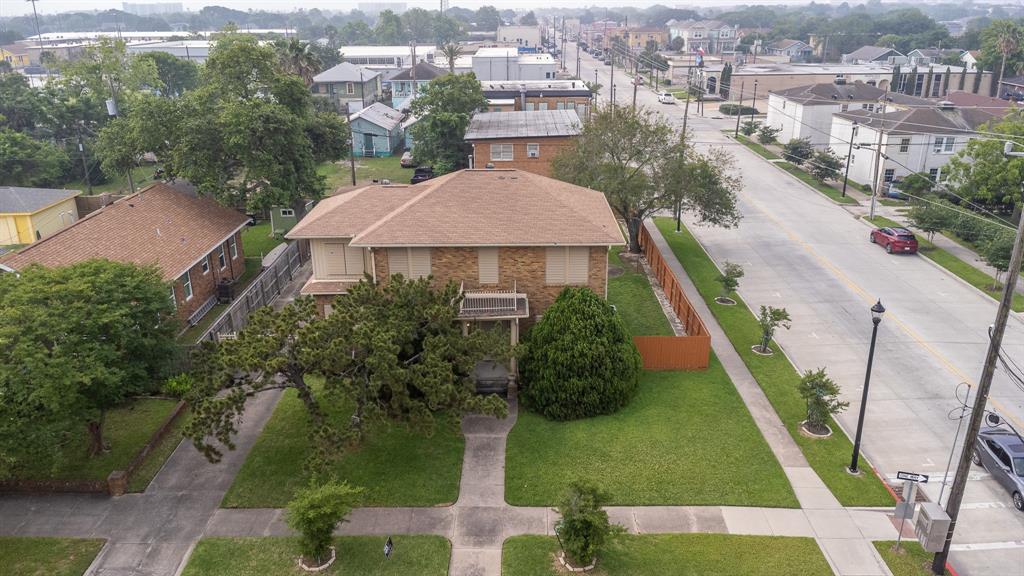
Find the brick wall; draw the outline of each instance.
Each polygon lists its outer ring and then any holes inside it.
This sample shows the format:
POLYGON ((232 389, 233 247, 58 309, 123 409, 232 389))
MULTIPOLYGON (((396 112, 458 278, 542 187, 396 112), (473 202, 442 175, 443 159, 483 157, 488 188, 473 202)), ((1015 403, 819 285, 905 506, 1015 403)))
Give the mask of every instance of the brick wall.
POLYGON ((198 263, 189 270, 193 293, 193 297, 185 301, 184 283, 180 278, 175 280, 173 286, 178 317, 183 324, 187 322, 188 318, 206 302, 211 296, 215 295, 217 283, 223 278, 239 279, 245 272, 244 250, 241 239, 241 232, 236 232, 235 237, 237 244, 237 255, 232 259, 228 242, 224 242, 224 247, 227 264, 223 270, 219 269, 219 265, 217 257, 218 251, 215 246, 207 256, 210 263, 210 271, 204 274, 202 268, 202 262, 198 263))
MULTIPOLYGON (((464 285, 467 290, 481 288, 497 288, 510 289, 515 285, 519 292, 528 294, 531 317, 543 314, 566 285, 547 285, 546 280, 546 247, 503 247, 499 249, 498 265, 499 273, 498 283, 481 286, 479 282, 478 253, 476 248, 456 248, 445 247, 431 249, 431 271, 435 286, 441 287, 449 281, 464 285)), ((602 297, 606 297, 607 277, 607 248, 602 246, 590 247, 589 280, 587 286, 602 297)), ((385 282, 388 276, 387 251, 383 249, 373 251, 378 281, 385 282)), ((318 297, 318 306, 322 309, 322 304, 318 297)))
POLYGON ((551 176, 551 163, 556 155, 564 149, 572 145, 572 137, 560 137, 556 138, 525 138, 497 139, 472 142, 474 153, 474 163, 476 167, 482 168, 488 163, 493 163, 495 168, 504 169, 518 169, 545 176, 551 176), (490 144, 513 144, 513 161, 491 161, 490 150, 490 144), (540 154, 538 158, 528 158, 527 149, 527 143, 536 143, 540 145, 540 154))
MULTIPOLYGON (((560 103, 567 109, 569 102, 582 107, 590 106, 592 98, 585 96, 562 96, 555 95, 551 96, 527 96, 526 101, 534 105, 534 110, 538 110, 539 104, 546 104, 548 110, 557 110, 560 103)), ((502 111, 506 112, 511 111, 523 111, 522 100, 521 95, 515 95, 515 106, 503 105, 495 105, 489 106, 488 111, 502 111)), ((579 111, 581 119, 583 115, 583 111, 579 111)))

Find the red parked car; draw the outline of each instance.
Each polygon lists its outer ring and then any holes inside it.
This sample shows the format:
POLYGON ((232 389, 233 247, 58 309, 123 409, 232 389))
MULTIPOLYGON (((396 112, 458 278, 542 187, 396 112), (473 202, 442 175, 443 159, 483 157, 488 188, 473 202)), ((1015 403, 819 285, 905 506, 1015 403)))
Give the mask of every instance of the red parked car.
POLYGON ((872 231, 869 239, 871 243, 879 244, 885 248, 888 253, 904 253, 913 254, 918 251, 918 241, 912 232, 906 228, 900 227, 891 228, 887 227, 883 227, 872 231))

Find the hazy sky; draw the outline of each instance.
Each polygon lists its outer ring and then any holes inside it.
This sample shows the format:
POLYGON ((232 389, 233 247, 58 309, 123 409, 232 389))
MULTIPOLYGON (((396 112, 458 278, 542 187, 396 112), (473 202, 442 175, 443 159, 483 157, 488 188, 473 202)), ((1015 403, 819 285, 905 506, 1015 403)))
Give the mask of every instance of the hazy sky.
MULTIPOLYGON (((290 11, 298 7, 306 9, 316 8, 338 10, 349 10, 357 7, 358 1, 318 0, 300 0, 296 2, 285 0, 181 0, 186 10, 198 10, 207 5, 218 5, 241 10, 265 10, 290 11)), ((630 5, 640 7, 659 3, 670 6, 682 4, 688 7, 741 4, 777 4, 790 3, 783 0, 702 0, 698 2, 679 0, 643 1, 627 0, 557 0, 558 7, 573 7, 596 6, 609 7, 630 5)), ((37 9, 40 13, 51 13, 78 10, 95 10, 120 9, 123 3, 118 0, 38 0, 37 9)), ((473 9, 489 4, 501 8, 519 9, 552 6, 551 2, 542 0, 450 0, 450 6, 458 6, 473 9)), ((23 0, 0 0, 0 16, 11 16, 31 13, 31 4, 23 0)), ((428 8, 437 8, 439 1, 407 0, 406 5, 428 8)), ((148 0, 133 0, 140 3, 148 0)))

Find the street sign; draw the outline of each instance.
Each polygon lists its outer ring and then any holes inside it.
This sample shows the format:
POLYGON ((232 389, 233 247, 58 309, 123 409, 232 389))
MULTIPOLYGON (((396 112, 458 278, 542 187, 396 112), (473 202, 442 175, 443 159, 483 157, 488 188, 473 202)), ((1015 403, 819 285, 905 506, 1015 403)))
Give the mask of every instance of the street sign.
POLYGON ((907 481, 923 483, 927 483, 929 479, 928 475, 909 472, 900 471, 896 474, 898 479, 907 481))
POLYGON ((394 547, 394 545, 391 537, 389 536, 384 545, 384 553, 385 557, 389 559, 392 554, 394 547))

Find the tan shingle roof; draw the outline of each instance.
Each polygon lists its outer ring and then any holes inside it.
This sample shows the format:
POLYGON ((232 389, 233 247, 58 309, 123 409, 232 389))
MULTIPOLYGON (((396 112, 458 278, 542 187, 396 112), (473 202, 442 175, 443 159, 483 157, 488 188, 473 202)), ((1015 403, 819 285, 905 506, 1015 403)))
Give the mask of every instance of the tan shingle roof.
POLYGON ((2 264, 17 270, 33 264, 56 267, 99 258, 145 265, 157 265, 166 281, 178 277, 236 231, 246 224, 248 217, 232 209, 220 205, 211 199, 191 197, 164 184, 156 184, 135 194, 122 199, 93 213, 54 235, 37 242, 4 259, 2 264))
POLYGON ((540 246, 563 245, 617 245, 625 243, 620 230, 603 193, 527 172, 515 170, 463 170, 412 186, 371 186, 322 201, 287 236, 291 238, 354 237, 351 245, 373 247, 396 246, 540 246))

